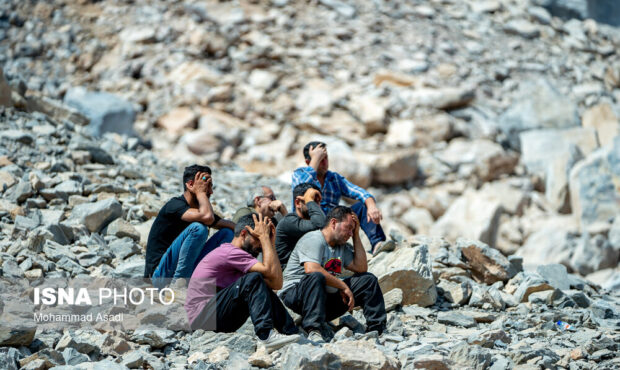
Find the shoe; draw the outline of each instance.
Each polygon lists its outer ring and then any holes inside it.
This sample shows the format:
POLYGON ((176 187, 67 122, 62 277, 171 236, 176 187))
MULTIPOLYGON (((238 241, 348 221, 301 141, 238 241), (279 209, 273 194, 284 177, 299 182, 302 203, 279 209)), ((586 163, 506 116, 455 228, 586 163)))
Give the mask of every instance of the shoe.
POLYGON ((387 241, 382 241, 377 243, 374 248, 373 251, 373 256, 376 256, 378 253, 383 252, 393 251, 395 248, 395 242, 392 240, 385 240, 387 241))
POLYGON ((319 330, 312 330, 309 334, 307 339, 315 344, 323 344, 326 342, 325 341, 319 330))
POLYGON ((270 353, 284 346, 289 344, 298 342, 301 337, 297 334, 287 335, 279 333, 274 330, 271 330, 268 338, 264 340, 260 340, 260 342, 265 348, 268 353, 270 353))
POLYGON ((170 302, 172 301, 180 304, 184 304, 187 294, 187 284, 188 286, 187 280, 183 278, 179 278, 172 283, 166 291, 164 295, 165 299, 165 302, 170 302), (171 289, 172 295, 170 292, 171 289))

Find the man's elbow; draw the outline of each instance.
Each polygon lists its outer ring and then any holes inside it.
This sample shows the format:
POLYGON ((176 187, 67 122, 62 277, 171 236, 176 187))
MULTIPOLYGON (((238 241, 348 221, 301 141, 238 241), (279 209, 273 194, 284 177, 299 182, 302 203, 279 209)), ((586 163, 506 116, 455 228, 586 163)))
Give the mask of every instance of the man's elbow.
POLYGON ((214 222, 215 218, 213 214, 209 214, 211 215, 204 215, 202 218, 202 223, 208 226, 212 226, 210 225, 214 222))

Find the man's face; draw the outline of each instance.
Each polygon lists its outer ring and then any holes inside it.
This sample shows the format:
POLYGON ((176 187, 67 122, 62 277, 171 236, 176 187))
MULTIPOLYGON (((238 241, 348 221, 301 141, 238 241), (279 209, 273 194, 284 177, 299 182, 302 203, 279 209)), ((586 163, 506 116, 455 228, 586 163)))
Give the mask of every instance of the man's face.
POLYGON ((262 246, 259 240, 255 238, 247 232, 243 242, 242 249, 250 254, 254 257, 256 257, 260 254, 262 250, 262 246))
POLYGON ((274 211, 270 207, 271 202, 276 201, 275 195, 271 189, 263 186, 263 196, 257 198, 256 204, 257 212, 266 217, 270 218, 274 216, 274 211))
POLYGON ((328 171, 329 163, 328 156, 326 155, 321 161, 318 166, 318 172, 321 173, 325 173, 328 171))
POLYGON ((304 197, 297 197, 296 200, 295 204, 297 209, 299 210, 301 214, 303 219, 309 219, 310 217, 309 213, 308 208, 303 198, 304 197))
POLYGON ((342 222, 336 222, 334 231, 334 235, 336 240, 338 244, 343 244, 347 242, 352 236, 355 229, 355 223, 352 217, 349 213, 342 222))

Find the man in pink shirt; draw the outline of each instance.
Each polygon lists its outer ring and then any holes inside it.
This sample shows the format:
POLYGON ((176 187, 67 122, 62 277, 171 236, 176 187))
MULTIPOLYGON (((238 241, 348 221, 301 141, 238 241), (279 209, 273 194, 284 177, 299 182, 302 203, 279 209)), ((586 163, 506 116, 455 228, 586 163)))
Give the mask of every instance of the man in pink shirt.
POLYGON ((297 327, 279 299, 273 291, 281 288, 283 283, 282 270, 274 247, 275 228, 270 219, 257 214, 250 214, 240 218, 235 227, 234 238, 231 243, 223 244, 205 256, 195 268, 189 283, 185 307, 190 325, 193 330, 201 329, 222 332, 232 332, 238 330, 250 316, 257 336, 269 352, 290 343, 297 342, 299 338, 297 327), (262 250, 264 262, 259 262, 256 258, 262 250))

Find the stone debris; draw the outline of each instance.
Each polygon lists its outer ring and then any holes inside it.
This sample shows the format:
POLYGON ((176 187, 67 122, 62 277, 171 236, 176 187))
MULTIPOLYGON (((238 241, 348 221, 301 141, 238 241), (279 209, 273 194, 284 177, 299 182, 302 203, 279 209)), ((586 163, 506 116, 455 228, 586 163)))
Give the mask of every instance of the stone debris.
MULTIPOLYGON (((220 214, 229 218, 244 202, 248 184, 266 183, 285 204, 291 203, 290 170, 304 164, 300 150, 310 139, 327 142, 331 168, 372 192, 383 212, 385 233, 397 242, 395 250, 369 257, 369 270, 379 278, 388 312, 388 327, 385 334, 367 333, 360 309, 331 323, 336 334, 327 345, 291 344, 271 354, 262 353, 249 323, 236 333, 186 332, 180 323, 183 308, 141 313, 142 323, 158 325, 119 333, 104 327, 50 331, 13 325, 23 317, 2 317, 0 324, 0 369, 82 368, 331 368, 618 368, 620 224, 618 177, 620 73, 617 2, 517 0, 439 1, 424 3, 322 0, 308 4, 284 0, 237 2, 63 2, 37 3, 9 0, 0 5, 0 277, 38 282, 55 277, 141 277, 144 269, 144 249, 151 224, 165 201, 181 192, 180 170, 189 163, 208 163, 214 170, 217 188, 211 200, 220 214), (577 331, 558 331, 557 320, 569 322, 577 331)), ((0 291, 0 312, 11 312, 15 301, 0 291)))

